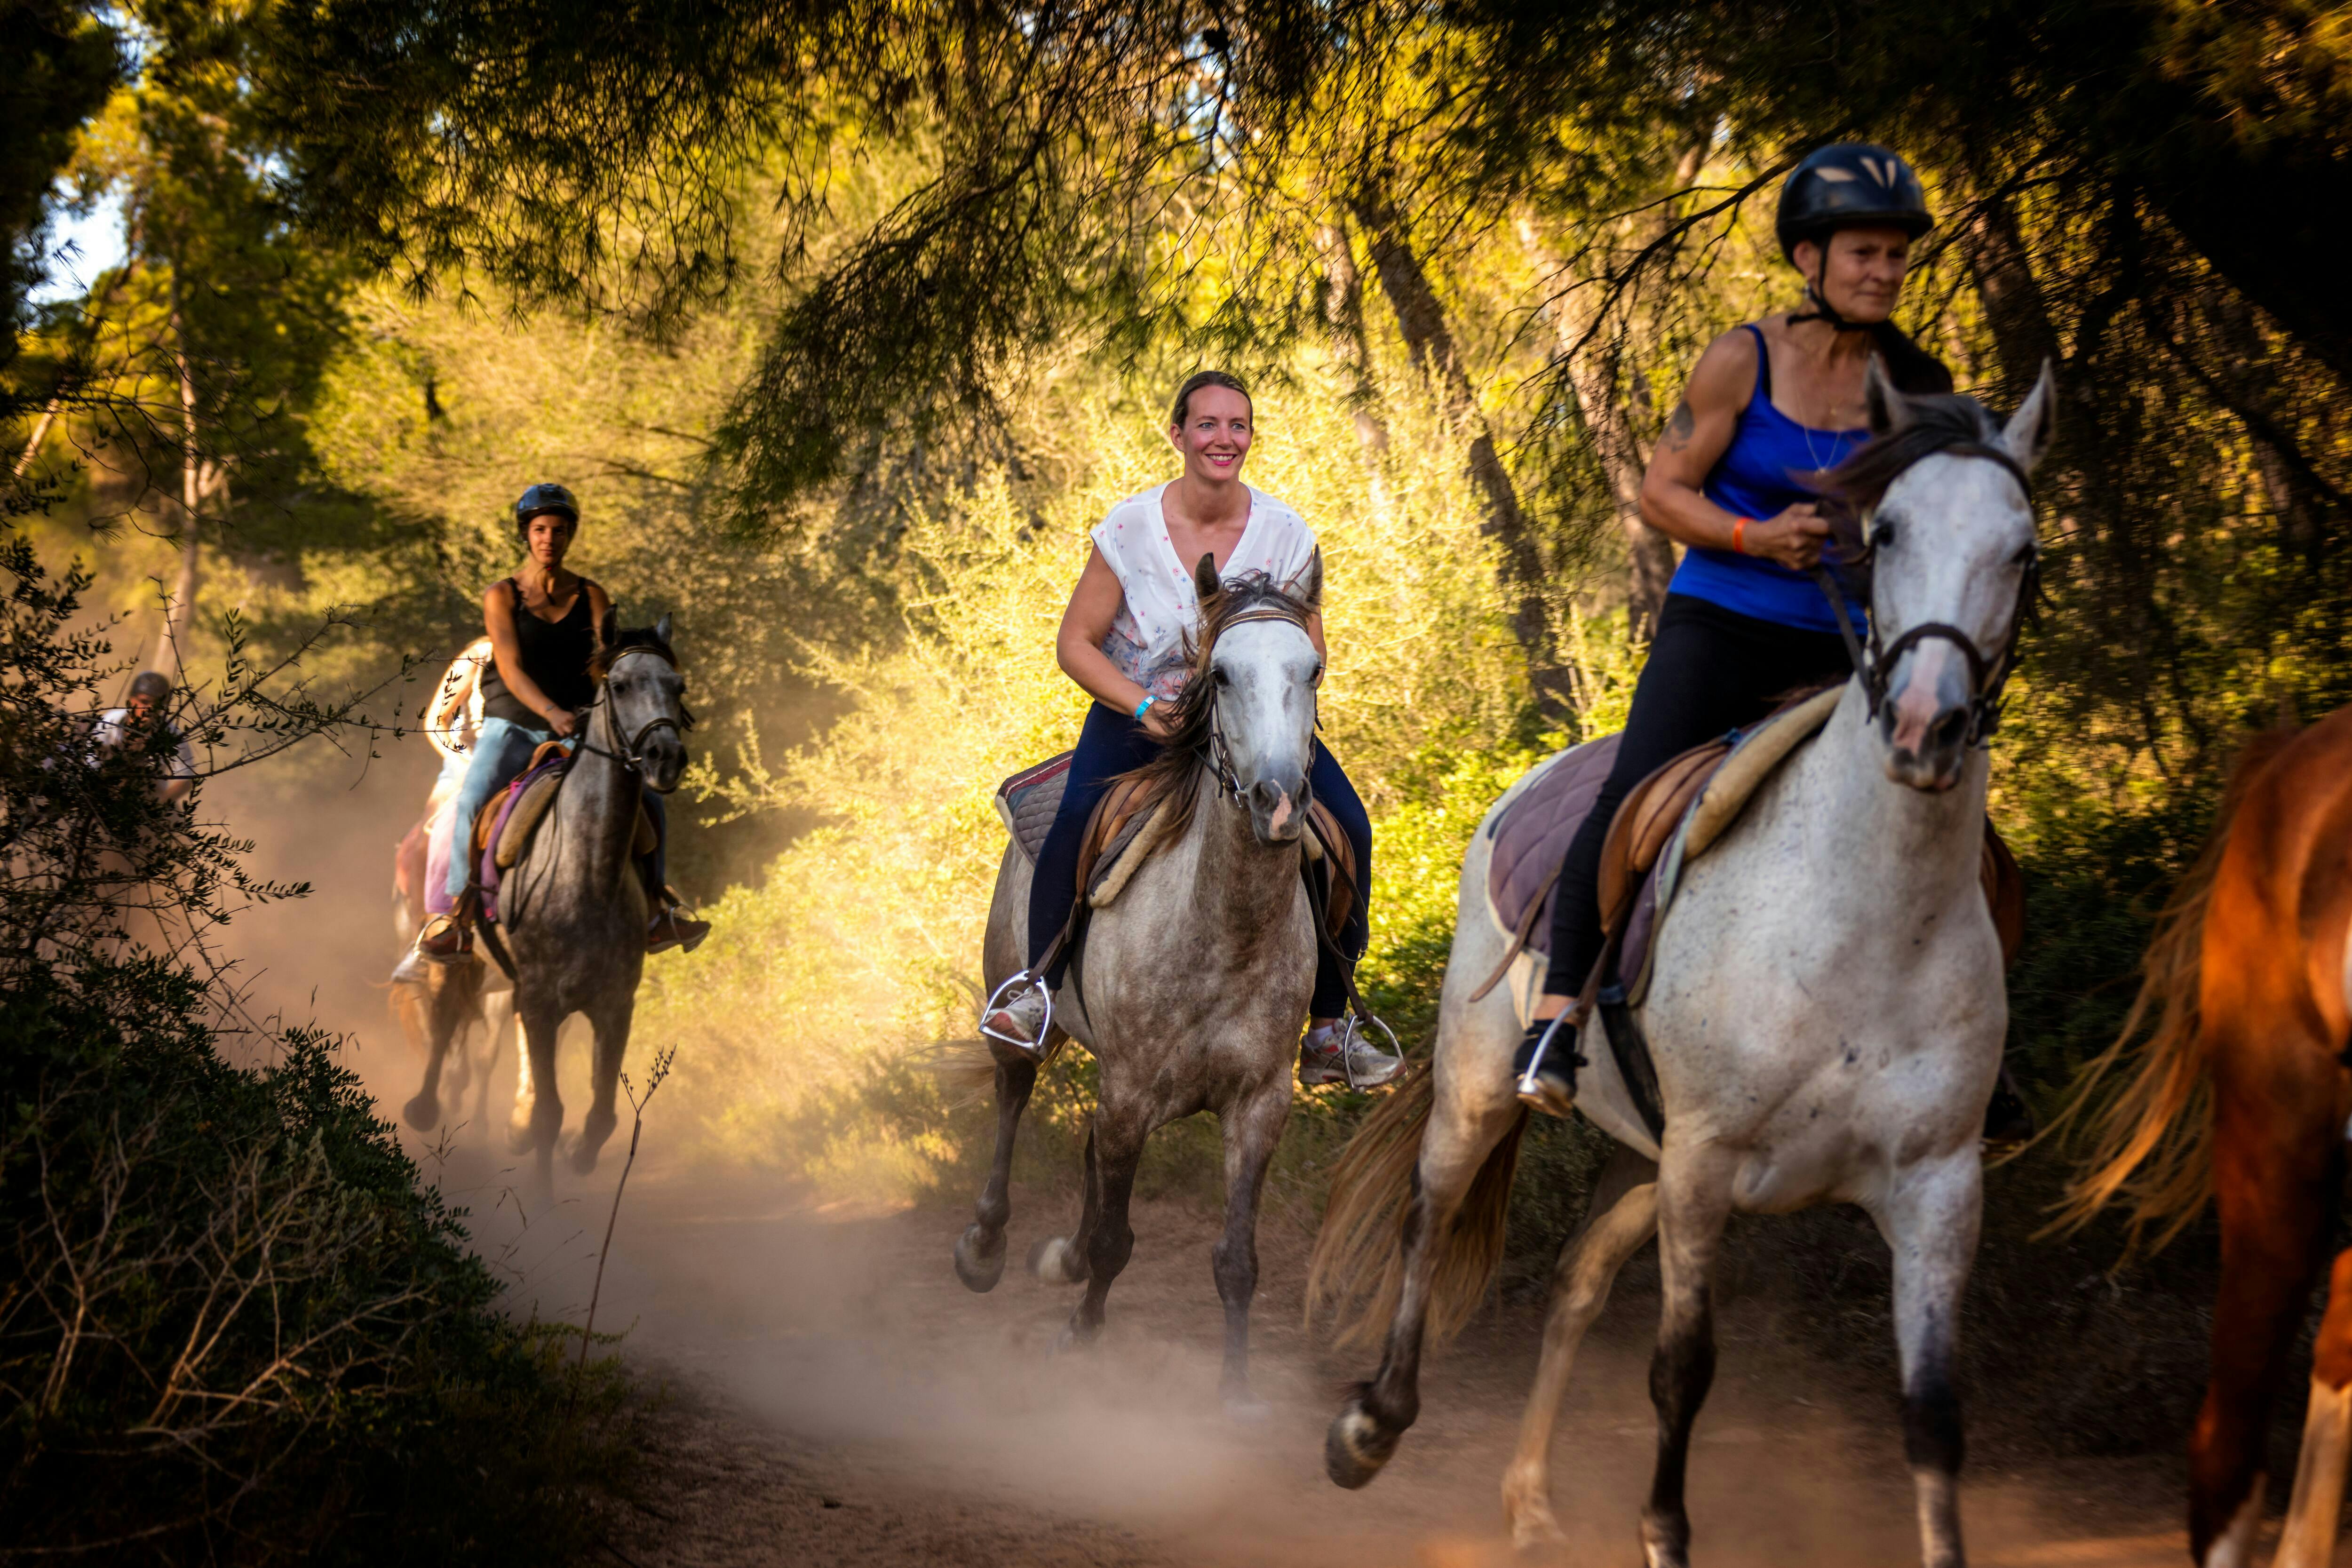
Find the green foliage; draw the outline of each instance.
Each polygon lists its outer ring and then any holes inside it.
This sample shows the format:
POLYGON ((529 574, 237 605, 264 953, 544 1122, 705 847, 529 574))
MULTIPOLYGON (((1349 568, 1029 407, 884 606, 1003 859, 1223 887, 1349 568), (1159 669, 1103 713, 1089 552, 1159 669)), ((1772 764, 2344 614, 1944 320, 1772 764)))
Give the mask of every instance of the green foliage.
POLYGON ((232 1066, 215 1038, 235 995, 210 936, 245 904, 303 892, 246 876, 242 844, 200 819, 198 793, 175 802, 163 792, 179 729, 197 750, 204 776, 363 721, 352 704, 314 699, 295 672, 249 664, 235 624, 211 704, 184 700, 116 748, 94 741, 95 693, 118 672, 79 603, 87 574, 49 579, 19 532, 0 534, 0 1555, 82 1553, 114 1562, 373 1563, 557 1561, 583 1552, 634 1450, 632 1391, 611 1363, 574 1372, 560 1353, 577 1335, 510 1322, 498 1311, 498 1285, 325 1036, 299 1028, 273 1041, 260 1067, 232 1066))

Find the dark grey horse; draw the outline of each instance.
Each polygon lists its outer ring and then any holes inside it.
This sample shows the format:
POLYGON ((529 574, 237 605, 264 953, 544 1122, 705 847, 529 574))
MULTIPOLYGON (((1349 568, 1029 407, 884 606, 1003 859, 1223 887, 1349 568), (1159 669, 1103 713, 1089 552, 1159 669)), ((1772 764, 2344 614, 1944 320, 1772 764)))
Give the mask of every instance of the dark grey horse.
MULTIPOLYGON (((525 1052, 513 1121, 536 1154, 540 1183, 548 1184, 563 1111, 555 1088, 554 1052, 559 1026, 574 1012, 587 1016, 593 1033, 593 1100, 572 1163, 582 1173, 594 1169, 599 1152, 616 1126, 615 1094, 646 953, 651 908, 631 853, 646 789, 666 794, 676 787, 685 767, 683 690, 667 615, 653 627, 618 630, 608 613, 593 665, 599 687, 580 730, 572 763, 522 858, 505 874, 499 891, 499 931, 515 963, 515 1008, 525 1052)), ((411 1122, 438 1108, 427 1103, 432 1078, 410 1110, 411 1122)), ((432 1059, 436 1065, 446 1041, 436 1037, 432 1059)))

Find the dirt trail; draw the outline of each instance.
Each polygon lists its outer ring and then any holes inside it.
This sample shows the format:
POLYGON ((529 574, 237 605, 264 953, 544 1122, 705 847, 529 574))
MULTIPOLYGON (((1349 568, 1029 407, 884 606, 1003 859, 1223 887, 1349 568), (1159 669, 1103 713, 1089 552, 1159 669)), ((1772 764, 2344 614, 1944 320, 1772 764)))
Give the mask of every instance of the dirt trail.
MULTIPOLYGON (((598 1321, 629 1331, 626 1352, 677 1394, 660 1420, 667 1494, 621 1549, 641 1564, 1003 1563, 1471 1567, 1516 1562, 1502 1533, 1496 1489, 1532 1367, 1538 1321, 1531 1307, 1496 1310, 1429 1367, 1423 1417, 1387 1473, 1360 1494, 1339 1491, 1321 1474, 1320 1441, 1339 1386, 1371 1363, 1322 1353, 1297 1322, 1306 1236, 1277 1223, 1263 1246, 1257 1372, 1273 1418, 1246 1427, 1225 1419, 1215 1397, 1221 1319, 1207 1261, 1216 1221, 1198 1205, 1170 1200, 1138 1205, 1136 1257, 1112 1294, 1110 1326, 1091 1352, 1052 1353, 1076 1289, 1039 1284, 1017 1268, 1028 1241, 1066 1226, 1071 1205, 1025 1193, 1014 1221, 1013 1268, 988 1297, 965 1292, 948 1264, 961 1213, 930 1208, 882 1215, 811 1212, 740 1184, 641 1161, 625 1199, 598 1321)), ((1911 1494, 1891 1405, 1850 1412, 1824 1375, 1769 1332, 1764 1309, 1734 1303, 1723 1316, 1721 1370, 1696 1439, 1691 1487, 1698 1546, 1715 1564, 1885 1564, 1916 1560, 1911 1494)), ((1979 1564, 2126 1568, 2183 1562, 2174 1483, 2160 1464, 2118 1461, 1970 1471, 1967 1519, 1979 1564)), ((1570 1393, 1555 1461, 1556 1500, 1575 1563, 1632 1563, 1654 1436, 1645 1367, 1655 1298, 1634 1290, 1612 1305, 1570 1393)), ((478 1235, 542 1310, 578 1317, 604 1208, 588 1191, 520 1225, 508 1162, 455 1153, 444 1163, 444 1184, 477 1207, 478 1235)))

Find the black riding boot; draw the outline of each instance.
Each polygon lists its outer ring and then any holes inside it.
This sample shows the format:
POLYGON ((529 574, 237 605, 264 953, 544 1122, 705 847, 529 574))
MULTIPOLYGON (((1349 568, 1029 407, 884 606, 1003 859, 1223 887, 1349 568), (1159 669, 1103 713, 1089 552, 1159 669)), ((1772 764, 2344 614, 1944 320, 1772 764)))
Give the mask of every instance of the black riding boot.
POLYGON ((1531 1108, 1556 1117, 1566 1118, 1572 1110, 1576 1091, 1575 1071, 1586 1063, 1577 1050, 1577 1026, 1566 1012, 1554 1019, 1531 1021, 1515 1055, 1513 1071, 1517 1098, 1531 1108))

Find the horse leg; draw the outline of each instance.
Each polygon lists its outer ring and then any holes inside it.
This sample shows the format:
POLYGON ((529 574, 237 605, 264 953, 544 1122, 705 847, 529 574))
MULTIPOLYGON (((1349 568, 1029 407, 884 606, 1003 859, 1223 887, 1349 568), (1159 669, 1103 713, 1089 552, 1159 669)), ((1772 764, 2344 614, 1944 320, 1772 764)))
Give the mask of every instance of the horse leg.
POLYGON ((1032 1273, 1041 1280, 1052 1283, 1076 1284, 1085 1282, 1088 1276, 1087 1250, 1101 1214, 1101 1180, 1094 1124, 1090 1120, 1083 1155, 1082 1211, 1077 1229, 1070 1237, 1051 1237, 1041 1239, 1033 1248, 1027 1263, 1032 1273))
POLYGON ((1265 1173, 1290 1112, 1290 1079, 1286 1068, 1274 1085, 1254 1091, 1222 1115, 1224 1151, 1225 1211, 1223 1233, 1212 1250, 1213 1275, 1225 1316, 1224 1352, 1220 1390, 1228 1415, 1240 1419, 1259 1420, 1270 1415, 1270 1405, 1251 1394, 1248 1377, 1250 1313, 1258 1279, 1255 1230, 1265 1173))
MULTIPOLYGON (((1326 1468, 1333 1483, 1350 1489, 1367 1485, 1390 1459, 1418 1414, 1418 1369, 1436 1271, 1465 1200, 1524 1113, 1512 1098, 1507 1041, 1492 1062, 1475 1055, 1451 1077, 1475 1080, 1465 1087, 1441 1076, 1417 1162, 1402 1228, 1402 1286, 1378 1372, 1351 1394, 1327 1430, 1326 1468)), ((1513 1024, 1507 1010, 1501 1015, 1507 1030, 1513 1024)), ((1438 1047, 1444 1066, 1445 1041, 1438 1047)))
POLYGON ((1087 1291, 1062 1334, 1063 1344, 1090 1342, 1101 1330, 1108 1289, 1131 1256, 1133 1237, 1128 1218, 1132 1189, 1148 1129, 1142 1108, 1106 1100, 1097 1107, 1094 1137, 1100 1188, 1099 1206, 1092 1228, 1084 1239, 1088 1275, 1087 1291))
MULTIPOLYGON (((534 1047, 532 1033, 519 1005, 515 1003, 514 1020, 517 1040, 518 1078, 515 1098, 509 1114, 508 1132, 509 1152, 519 1155, 530 1152, 535 1146, 536 1134, 533 1126, 536 1100, 536 1068, 540 1055, 534 1047)), ((551 1047, 545 1068, 552 1084, 551 1034, 551 1047)))
POLYGON ((2348 1458, 2352 1458, 2352 1248, 2338 1254, 2331 1271, 2328 1303, 2316 1344, 2304 1432, 2293 1494, 2273 1568, 2325 1568, 2333 1562, 2348 1458))
POLYGON ((488 1128, 488 1103, 498 1062, 504 1047, 506 1027, 512 1018, 511 993, 484 996, 481 1005, 481 1016, 488 1047, 477 1082, 477 1110, 475 1122, 478 1129, 488 1128))
POLYGON ((520 1001, 518 1017, 528 1044, 527 1081, 519 1091, 518 1112, 527 1100, 530 1145, 536 1157, 536 1172, 541 1192, 552 1191, 551 1164, 564 1115, 555 1076, 555 1045, 561 1019, 551 1005, 520 1001))
POLYGON ((1690 1436, 1714 1375, 1716 1352, 1712 1336, 1711 1268, 1729 1211, 1729 1173, 1709 1151, 1680 1153, 1669 1149, 1656 1187, 1663 1284, 1660 1337, 1651 1369, 1650 1387, 1659 1423, 1659 1447, 1651 1495, 1642 1515, 1642 1535, 1649 1568, 1687 1568, 1689 1527, 1684 1495, 1690 1436))
POLYGON ((1893 1195, 1875 1217, 1892 1252, 1894 1305, 1903 1383, 1902 1413, 1906 1454, 1915 1484, 1923 1563, 1928 1568, 1962 1568, 1964 1562, 1957 1482, 1965 1447, 1960 1408, 1952 1380, 1961 1300, 1977 1250, 1981 1217, 1982 1166, 1973 1147, 1946 1160, 1914 1167, 1898 1177, 1893 1195))
MULTIPOLYGON (((2249 1568, 2267 1488, 2262 1459, 2273 1406, 2308 1300, 2311 1279, 2329 1220, 2329 1177, 2336 1168, 2332 1084, 2265 1081, 2278 1065, 2275 1057, 2234 1061, 2226 1042, 2209 1046, 2217 1064, 2214 1146, 2215 1191, 2221 1232, 2221 1282, 2213 1320, 2210 1384, 2190 1436, 2190 1548, 2200 1568, 2249 1568)), ((2332 1064, 2314 1052, 2331 1077, 2332 1064)))
POLYGON ((1557 1417, 1580 1341, 1603 1308, 1617 1272, 1656 1230, 1655 1167, 1644 1157, 1621 1144, 1601 1173, 1584 1219, 1559 1256, 1538 1369, 1523 1418, 1517 1448, 1505 1473, 1501 1495, 1516 1547, 1523 1551, 1564 1541, 1549 1504, 1549 1451, 1557 1417))
POLYGON ((585 1174, 595 1170, 600 1152, 617 1126, 616 1102, 617 1088, 633 1020, 635 997, 632 990, 609 1004, 604 1012, 591 1016, 593 1037, 592 1102, 572 1162, 576 1173, 585 1174))
POLYGON ((993 1071, 997 1115, 996 1138, 991 1169, 976 1207, 976 1219, 962 1234, 954 1247, 954 1268, 959 1278, 969 1289, 984 1293, 997 1285, 1004 1268, 1004 1230, 1010 1217, 1009 1180, 1018 1123, 1034 1089, 1037 1069, 1034 1060, 998 1061, 993 1071))
POLYGON ((464 1011, 478 994, 479 974, 460 964, 439 969, 431 982, 431 1000, 428 1013, 430 1038, 425 1075, 419 1091, 404 1108, 404 1117, 415 1131, 429 1131, 436 1126, 440 1118, 439 1088, 451 1042, 457 1036, 464 1011))

